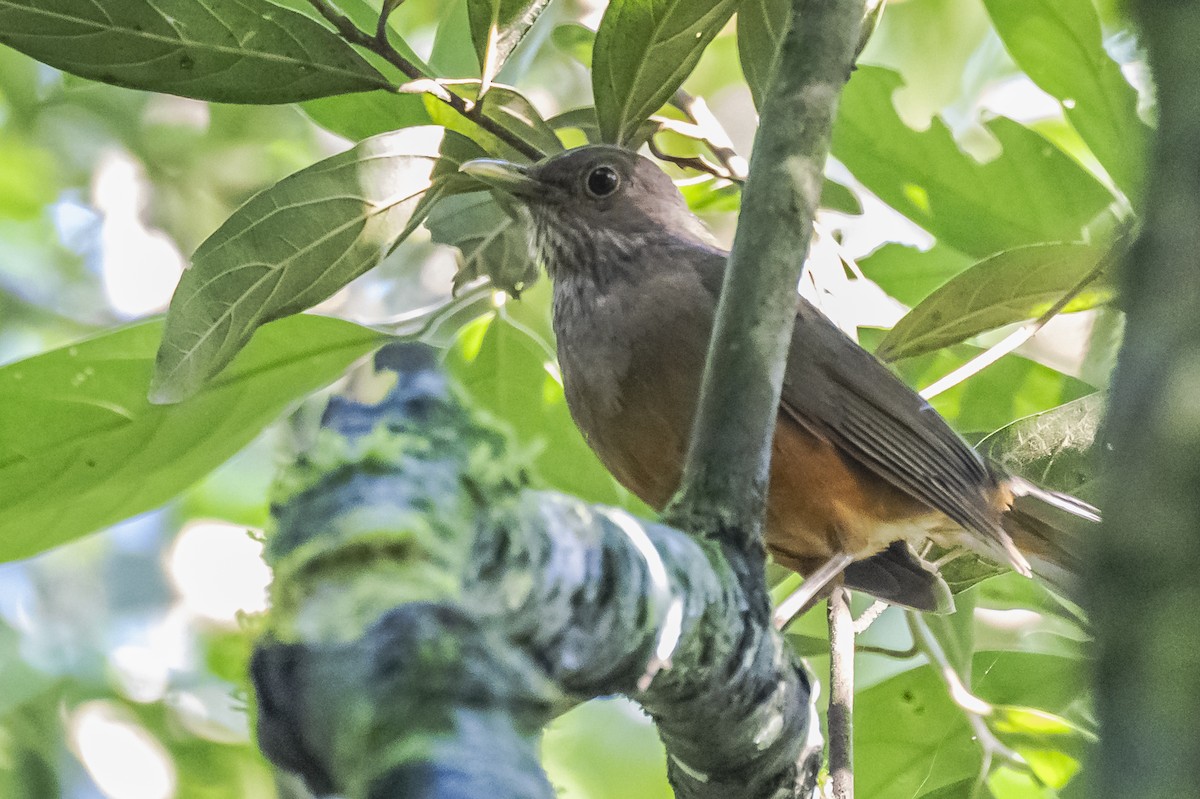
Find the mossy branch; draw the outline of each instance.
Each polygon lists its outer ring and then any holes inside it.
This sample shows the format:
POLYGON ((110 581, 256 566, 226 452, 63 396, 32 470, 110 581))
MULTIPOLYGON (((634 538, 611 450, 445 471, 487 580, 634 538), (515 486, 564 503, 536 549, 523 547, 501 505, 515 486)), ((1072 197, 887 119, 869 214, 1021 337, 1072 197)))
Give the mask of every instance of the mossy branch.
POLYGON ((276 572, 271 613, 253 663, 262 749, 280 766, 299 773, 316 792, 337 792, 352 799, 399 796, 535 799, 554 795, 534 759, 537 734, 558 711, 582 699, 621 692, 642 703, 657 723, 669 756, 669 776, 679 797, 744 799, 809 796, 815 783, 821 745, 808 677, 775 632, 758 594, 761 566, 733 548, 560 495, 526 490, 521 463, 510 456, 506 437, 464 411, 427 351, 408 347, 381 353, 395 374, 395 386, 378 404, 335 399, 313 444, 280 480, 266 552, 276 572))

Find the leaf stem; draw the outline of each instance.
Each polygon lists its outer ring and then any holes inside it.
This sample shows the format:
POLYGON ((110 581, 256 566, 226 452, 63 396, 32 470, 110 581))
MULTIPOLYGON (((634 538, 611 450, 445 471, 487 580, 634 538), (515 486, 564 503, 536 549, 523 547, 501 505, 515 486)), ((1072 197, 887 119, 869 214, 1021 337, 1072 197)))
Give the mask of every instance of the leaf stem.
MULTIPOLYGON (((531 160, 539 160, 543 154, 518 136, 481 114, 473 113, 476 104, 461 96, 449 91, 438 81, 425 73, 415 64, 394 48, 388 39, 386 21, 388 13, 381 13, 378 29, 374 35, 362 30, 349 18, 327 0, 308 0, 310 4, 327 20, 348 43, 364 48, 385 59, 411 80, 395 90, 404 93, 417 91, 431 95, 531 160)), ((390 4, 392 8, 400 3, 390 4)))
POLYGON ((728 179, 740 183, 744 182, 748 174, 749 166, 746 160, 737 151, 727 131, 708 107, 703 98, 694 96, 679 88, 670 103, 683 112, 698 130, 700 138, 719 161, 724 168, 728 179))
POLYGON ((988 727, 985 718, 994 711, 992 705, 971 692, 953 666, 941 645, 920 613, 907 610, 906 615, 914 642, 930 661, 931 665, 941 678, 952 701, 962 710, 982 753, 982 762, 971 796, 979 796, 996 757, 1030 773, 1029 764, 1020 754, 1003 744, 988 727))
POLYGON ((899 660, 905 660, 913 658, 922 653, 920 649, 914 644, 907 649, 901 650, 885 647, 872 645, 856 644, 856 652, 866 654, 874 654, 899 660))

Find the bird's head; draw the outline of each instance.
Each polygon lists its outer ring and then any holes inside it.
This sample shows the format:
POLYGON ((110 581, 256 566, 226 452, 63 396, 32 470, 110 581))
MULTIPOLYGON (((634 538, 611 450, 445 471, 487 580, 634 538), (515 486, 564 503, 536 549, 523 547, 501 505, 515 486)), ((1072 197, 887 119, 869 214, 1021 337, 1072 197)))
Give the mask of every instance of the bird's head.
POLYGON ((588 274, 603 279, 607 270, 621 266, 647 245, 673 239, 707 245, 712 239, 699 220, 692 214, 672 181, 655 163, 631 151, 612 146, 592 145, 563 152, 528 166, 492 159, 478 159, 463 163, 461 170, 490 186, 508 193, 528 210, 531 220, 531 246, 553 278, 576 274, 588 274))

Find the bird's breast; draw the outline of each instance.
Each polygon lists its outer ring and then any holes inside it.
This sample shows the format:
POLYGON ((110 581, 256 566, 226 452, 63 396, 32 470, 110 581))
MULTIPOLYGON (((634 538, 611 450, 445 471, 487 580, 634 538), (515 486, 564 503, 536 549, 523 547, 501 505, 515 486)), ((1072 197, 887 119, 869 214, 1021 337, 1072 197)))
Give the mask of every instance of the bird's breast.
POLYGON ((662 507, 677 487, 696 405, 713 314, 712 299, 696 281, 687 285, 664 276, 652 276, 606 293, 562 279, 556 282, 554 320, 566 400, 576 423, 605 466, 627 488, 654 507, 662 507))

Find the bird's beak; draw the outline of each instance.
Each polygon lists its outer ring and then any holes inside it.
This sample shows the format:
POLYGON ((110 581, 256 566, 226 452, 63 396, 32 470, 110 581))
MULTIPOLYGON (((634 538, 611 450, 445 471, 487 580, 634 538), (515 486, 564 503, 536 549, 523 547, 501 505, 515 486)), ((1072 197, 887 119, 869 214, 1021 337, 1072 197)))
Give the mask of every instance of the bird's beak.
POLYGON ((519 198, 533 198, 545 192, 541 183, 529 175, 528 167, 501 160, 491 159, 475 159, 462 164, 459 171, 467 174, 487 185, 504 191, 519 198))

